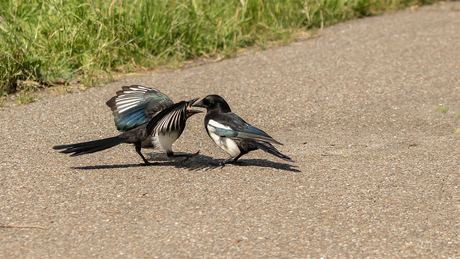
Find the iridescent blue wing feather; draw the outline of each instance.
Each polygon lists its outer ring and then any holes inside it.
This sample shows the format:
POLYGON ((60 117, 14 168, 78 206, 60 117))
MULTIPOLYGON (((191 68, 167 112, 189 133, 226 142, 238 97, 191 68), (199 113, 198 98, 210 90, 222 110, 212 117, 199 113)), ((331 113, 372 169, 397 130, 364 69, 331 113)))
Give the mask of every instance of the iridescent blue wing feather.
POLYGON ((226 129, 214 126, 211 126, 215 129, 214 133, 219 136, 223 137, 234 138, 238 136, 238 132, 230 129, 226 129))
POLYGON ((106 104, 112 109, 116 126, 119 131, 127 131, 137 127, 144 123, 148 122, 152 118, 161 111, 167 107, 173 104, 173 101, 167 96, 156 89, 137 85, 130 86, 123 86, 121 91, 117 91, 117 96, 112 97, 106 104))
POLYGON ((246 123, 246 127, 244 127, 243 131, 239 132, 238 136, 244 138, 252 138, 259 137, 273 139, 268 134, 261 130, 251 125, 247 124, 246 123))

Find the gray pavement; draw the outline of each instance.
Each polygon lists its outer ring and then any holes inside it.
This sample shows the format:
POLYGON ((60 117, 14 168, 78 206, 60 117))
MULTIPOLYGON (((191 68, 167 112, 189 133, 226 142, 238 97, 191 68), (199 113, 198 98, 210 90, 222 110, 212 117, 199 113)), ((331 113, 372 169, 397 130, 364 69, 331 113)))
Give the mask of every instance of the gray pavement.
POLYGON ((38 226, 44 228, 0 228, 0 258, 87 257, 176 257, 240 257, 244 258, 265 257, 329 258, 334 257, 460 257, 460 240, 459 135, 456 130, 460 125, 456 115, 460 110, 460 1, 349 22, 324 29, 319 37, 283 47, 185 70, 127 79, 78 93, 52 96, 27 105, 0 110, 0 224, 11 226, 38 226), (194 152, 201 149, 201 155, 185 163, 170 160, 160 152, 146 152, 150 160, 159 160, 161 165, 145 167, 132 146, 122 145, 99 153, 72 158, 50 149, 53 145, 92 140, 117 135, 110 109, 104 104, 121 86, 136 84, 158 87, 176 102, 215 93, 225 97, 235 112, 286 145, 279 147, 280 151, 292 157, 297 163, 291 164, 257 150, 242 158, 243 165, 212 168, 212 159, 223 159, 228 156, 217 147, 205 133, 202 114, 191 118, 183 135, 174 146, 175 151, 194 152), (450 110, 445 115, 432 109, 436 106, 449 106, 450 110))

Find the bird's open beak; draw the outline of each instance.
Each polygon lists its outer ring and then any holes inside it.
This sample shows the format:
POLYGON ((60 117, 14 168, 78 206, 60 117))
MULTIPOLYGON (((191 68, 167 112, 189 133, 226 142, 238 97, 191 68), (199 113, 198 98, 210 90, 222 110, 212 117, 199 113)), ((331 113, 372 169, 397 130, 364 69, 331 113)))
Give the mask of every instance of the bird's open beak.
POLYGON ((203 111, 199 110, 192 109, 192 105, 194 107, 197 105, 194 105, 195 103, 199 98, 195 98, 188 102, 187 112, 191 115, 188 116, 190 116, 197 113, 203 113, 203 111))
POLYGON ((198 102, 197 102, 193 104, 193 108, 194 107, 206 108, 206 107, 202 102, 202 101, 198 102))

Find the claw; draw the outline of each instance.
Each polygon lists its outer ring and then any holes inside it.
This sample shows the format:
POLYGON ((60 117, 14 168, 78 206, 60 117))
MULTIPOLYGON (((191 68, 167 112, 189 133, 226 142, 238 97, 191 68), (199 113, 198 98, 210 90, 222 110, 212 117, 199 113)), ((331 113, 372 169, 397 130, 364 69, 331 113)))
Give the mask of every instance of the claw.
POLYGON ((242 165, 243 163, 244 162, 236 161, 235 161, 233 157, 231 157, 227 159, 222 162, 219 163, 219 165, 221 168, 221 169, 225 167, 225 165, 230 164, 238 165, 242 165))
POLYGON ((182 164, 189 160, 191 157, 197 156, 200 152, 200 151, 199 149, 196 153, 187 155, 186 158, 180 163, 182 164))

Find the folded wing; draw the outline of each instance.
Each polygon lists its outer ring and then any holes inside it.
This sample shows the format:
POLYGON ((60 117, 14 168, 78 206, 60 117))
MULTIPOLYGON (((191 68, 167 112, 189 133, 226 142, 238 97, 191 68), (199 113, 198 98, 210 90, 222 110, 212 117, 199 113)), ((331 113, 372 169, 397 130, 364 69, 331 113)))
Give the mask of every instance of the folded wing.
POLYGON ((218 119, 211 119, 208 124, 208 127, 211 127, 213 133, 222 137, 234 138, 247 139, 252 139, 258 141, 265 141, 270 143, 282 145, 282 144, 274 139, 263 131, 247 123, 237 115, 232 113, 222 117, 218 119))

